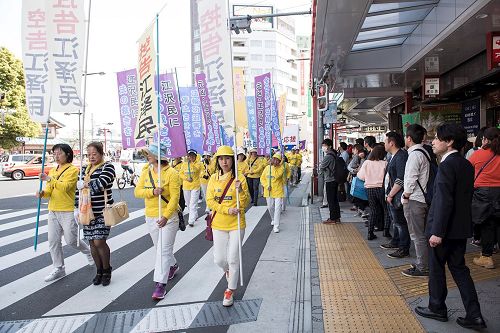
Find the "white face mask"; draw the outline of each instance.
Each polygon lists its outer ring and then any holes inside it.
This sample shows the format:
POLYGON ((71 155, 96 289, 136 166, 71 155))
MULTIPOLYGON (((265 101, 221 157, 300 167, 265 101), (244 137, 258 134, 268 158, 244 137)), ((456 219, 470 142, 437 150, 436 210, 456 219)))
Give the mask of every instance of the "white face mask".
POLYGON ((322 146, 322 151, 326 153, 328 151, 328 147, 326 146, 322 146))

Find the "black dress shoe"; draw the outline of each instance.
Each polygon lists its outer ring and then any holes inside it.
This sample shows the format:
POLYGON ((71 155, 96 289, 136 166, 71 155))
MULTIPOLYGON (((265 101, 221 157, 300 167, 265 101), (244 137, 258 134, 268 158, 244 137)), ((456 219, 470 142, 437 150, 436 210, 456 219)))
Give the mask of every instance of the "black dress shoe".
POLYGON ((469 319, 465 317, 458 317, 456 321, 458 325, 468 329, 472 329, 477 330, 482 329, 487 327, 483 318, 482 317, 478 317, 473 319, 469 319))
POLYGON ((367 238, 367 240, 373 240, 377 238, 377 237, 373 232, 369 232, 367 238))
POLYGON ((419 315, 423 317, 432 319, 437 320, 443 322, 447 322, 448 320, 447 314, 442 314, 436 313, 431 310, 427 307, 416 306, 418 307, 415 308, 415 312, 419 315))

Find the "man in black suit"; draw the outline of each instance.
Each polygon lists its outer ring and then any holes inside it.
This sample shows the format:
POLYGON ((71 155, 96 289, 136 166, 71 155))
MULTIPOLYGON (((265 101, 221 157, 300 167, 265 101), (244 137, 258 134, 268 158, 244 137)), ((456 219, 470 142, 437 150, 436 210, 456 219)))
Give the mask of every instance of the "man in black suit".
POLYGON ((463 327, 473 329, 485 329, 486 325, 482 317, 476 289, 468 268, 465 264, 465 254, 467 239, 472 236, 471 206, 474 180, 474 168, 459 152, 464 146, 466 142, 466 131, 459 124, 443 123, 436 128, 436 136, 432 144, 434 153, 441 156, 441 162, 434 182, 434 194, 427 221, 426 232, 431 248, 429 254, 429 307, 416 307, 415 312, 421 316, 442 321, 448 321, 447 308, 445 302, 447 295, 445 268, 446 263, 459 290, 466 312, 466 316, 457 318, 457 323, 463 327))

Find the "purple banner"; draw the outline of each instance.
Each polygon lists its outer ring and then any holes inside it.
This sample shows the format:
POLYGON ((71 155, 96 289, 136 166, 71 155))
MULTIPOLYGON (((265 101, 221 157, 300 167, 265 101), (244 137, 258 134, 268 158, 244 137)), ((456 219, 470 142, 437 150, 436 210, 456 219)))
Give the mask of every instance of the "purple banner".
POLYGON ((248 127, 251 144, 251 147, 255 146, 256 139, 257 125, 255 106, 255 97, 253 96, 247 96, 246 99, 247 112, 248 120, 248 127))
POLYGON ((306 140, 302 140, 300 141, 299 142, 299 149, 303 151, 304 150, 306 149, 306 140))
MULTIPOLYGON (((160 98, 161 136, 160 134, 161 142, 167 147, 167 156, 170 158, 182 157, 187 155, 187 150, 181 111, 174 74, 170 73, 160 74, 160 98)), ((155 141, 157 141, 157 134, 155 134, 155 141)))
POLYGON ((122 149, 141 147, 145 146, 144 140, 141 140, 136 143, 134 137, 138 107, 137 84, 137 73, 135 68, 117 73, 118 94, 119 98, 120 119, 122 138, 122 149))
POLYGON ((203 152, 203 128, 201 104, 198 92, 195 87, 180 87, 179 90, 181 101, 181 105, 186 142, 187 148, 196 150, 199 153, 203 152))
POLYGON ((221 146, 221 138, 219 129, 220 127, 217 117, 212 111, 210 102, 210 98, 207 87, 206 76, 203 72, 195 75, 196 85, 199 94, 204 120, 205 128, 205 136, 203 146, 204 150, 214 153, 216 152, 217 148, 221 146))
POLYGON ((273 139, 272 146, 278 146, 282 154, 284 154, 284 150, 281 132, 279 120, 279 114, 277 101, 274 89, 272 91, 271 122, 272 133, 273 139))
POLYGON ((255 104, 257 123, 257 155, 264 155, 269 153, 271 146, 272 131, 271 130, 271 74, 268 73, 255 77, 255 104))

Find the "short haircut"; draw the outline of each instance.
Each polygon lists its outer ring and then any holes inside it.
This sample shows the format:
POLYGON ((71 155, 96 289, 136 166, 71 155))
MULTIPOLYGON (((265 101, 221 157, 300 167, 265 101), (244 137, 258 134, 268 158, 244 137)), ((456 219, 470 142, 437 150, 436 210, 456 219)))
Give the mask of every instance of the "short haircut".
POLYGON ((358 152, 358 153, 362 151, 364 151, 364 149, 363 145, 359 144, 357 144, 353 146, 353 151, 355 148, 358 152))
POLYGON ((65 153, 66 157, 66 162, 71 163, 72 163, 74 157, 74 153, 70 146, 67 144, 57 144, 52 147, 52 152, 53 152, 58 149, 59 149, 65 153))
POLYGON ((380 145, 376 145, 372 150, 368 158, 368 160, 373 161, 377 161, 384 160, 385 157, 387 153, 386 152, 384 147, 380 145))
POLYGON ((347 150, 348 147, 346 143, 345 142, 341 142, 339 143, 340 147, 344 150, 347 150))
POLYGON ((401 148, 404 147, 404 141, 402 135, 396 132, 392 131, 385 134, 389 142, 393 142, 397 148, 401 148))
POLYGON ((358 144, 362 146, 364 146, 364 139, 360 138, 359 138, 355 140, 356 144, 358 144))
POLYGON ((329 147, 333 147, 333 141, 331 139, 327 138, 328 139, 324 139, 322 143, 322 145, 325 145, 329 147))
POLYGON ((422 126, 418 124, 411 124, 407 129, 406 133, 406 137, 410 137, 415 144, 421 144, 423 141, 427 132, 427 130, 422 126))
POLYGON ((364 138, 364 142, 371 148, 373 148, 375 146, 376 142, 376 138, 373 136, 367 136, 364 138))
POLYGON ((100 155, 104 155, 103 143, 95 141, 93 142, 92 142, 87 145, 87 149, 89 149, 91 147, 95 148, 100 155))
POLYGON ((474 143, 474 147, 481 148, 483 144, 482 145, 482 141, 484 134, 484 133, 488 127, 486 126, 481 128, 480 128, 478 132, 474 143))
POLYGON ((449 142, 453 140, 452 148, 460 151, 465 145, 467 141, 467 137, 466 130, 460 125, 453 123, 442 123, 436 128, 436 132, 437 138, 441 141, 449 142))

